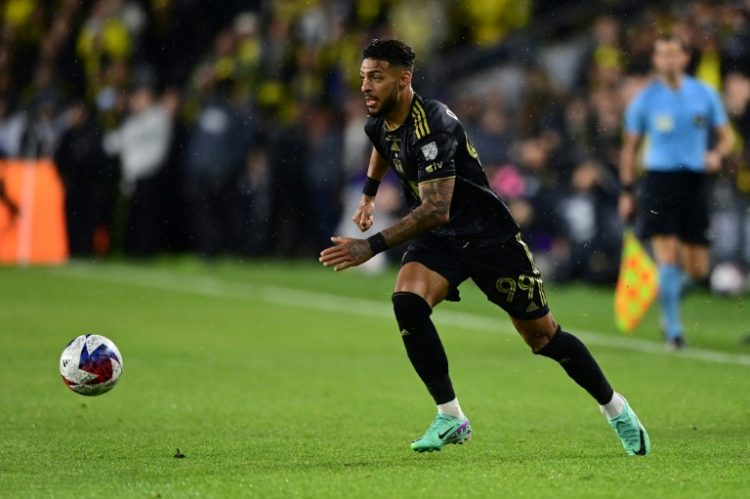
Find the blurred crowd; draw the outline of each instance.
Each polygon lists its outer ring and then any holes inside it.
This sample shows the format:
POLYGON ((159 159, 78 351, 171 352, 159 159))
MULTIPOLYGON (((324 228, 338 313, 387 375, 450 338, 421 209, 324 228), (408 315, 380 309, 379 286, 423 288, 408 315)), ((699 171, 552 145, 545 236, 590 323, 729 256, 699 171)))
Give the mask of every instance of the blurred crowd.
MULTIPOLYGON (((743 145, 750 135, 750 2, 663 2, 657 7, 633 7, 633 2, 590 2, 608 6, 608 13, 592 12, 579 28, 533 34, 535 21, 566 3, 537 0, 374 0, 362 3, 345 0, 205 0, 7 0, 3 3, 0 48, 0 155, 15 158, 54 157, 66 190, 66 212, 71 254, 84 257, 122 251, 133 257, 188 251, 211 257, 227 254, 297 256, 315 255, 345 222, 361 188, 370 148, 362 128, 366 118, 357 77, 362 49, 371 38, 395 37, 406 40, 418 54, 415 89, 427 97, 443 99, 462 118, 482 159, 493 188, 505 198, 543 264, 554 278, 611 281, 616 273, 622 228, 616 214, 618 187, 616 171, 625 104, 649 77, 651 44, 658 31, 675 30, 690 44, 693 54, 690 72, 721 91, 737 137, 736 152, 716 181, 716 231, 724 231, 714 248, 716 259, 750 263, 750 148, 743 145), (448 70, 479 54, 481 66, 457 75, 448 70)), ((385 219, 404 212, 393 178, 383 188, 379 205, 385 219)))

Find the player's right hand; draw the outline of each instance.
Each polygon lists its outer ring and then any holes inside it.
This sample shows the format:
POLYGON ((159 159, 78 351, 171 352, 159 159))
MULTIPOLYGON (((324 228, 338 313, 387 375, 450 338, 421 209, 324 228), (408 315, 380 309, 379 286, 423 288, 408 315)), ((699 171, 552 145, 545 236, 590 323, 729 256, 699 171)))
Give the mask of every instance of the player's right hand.
POLYGON ((373 215, 374 209, 374 198, 363 195, 360 201, 360 203, 352 218, 352 220, 362 232, 366 231, 373 225, 374 221, 373 215))
POLYGON ((635 213, 635 200, 634 196, 632 192, 622 192, 619 197, 618 210, 620 217, 624 224, 629 224, 633 221, 635 213))

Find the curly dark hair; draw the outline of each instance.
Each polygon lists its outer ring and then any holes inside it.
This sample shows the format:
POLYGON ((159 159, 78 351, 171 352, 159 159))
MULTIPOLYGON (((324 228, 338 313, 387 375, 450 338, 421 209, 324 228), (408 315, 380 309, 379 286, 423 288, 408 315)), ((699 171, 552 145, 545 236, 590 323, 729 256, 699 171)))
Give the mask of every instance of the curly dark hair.
POLYGON ((402 41, 391 39, 383 40, 375 39, 363 50, 363 58, 368 58, 386 61, 393 65, 403 66, 413 71, 414 62, 416 56, 412 48, 402 41))

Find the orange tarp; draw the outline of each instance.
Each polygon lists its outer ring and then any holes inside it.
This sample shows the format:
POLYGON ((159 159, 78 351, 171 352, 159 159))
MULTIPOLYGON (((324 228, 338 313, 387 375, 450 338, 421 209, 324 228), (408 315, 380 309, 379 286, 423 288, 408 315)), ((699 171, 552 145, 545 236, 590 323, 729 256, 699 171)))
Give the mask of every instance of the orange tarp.
POLYGON ((64 208, 64 190, 56 169, 51 159, 35 160, 0 160, 0 181, 4 183, 5 198, 19 208, 17 215, 13 216, 7 202, 0 201, 0 264, 59 264, 68 261, 68 252, 64 208))

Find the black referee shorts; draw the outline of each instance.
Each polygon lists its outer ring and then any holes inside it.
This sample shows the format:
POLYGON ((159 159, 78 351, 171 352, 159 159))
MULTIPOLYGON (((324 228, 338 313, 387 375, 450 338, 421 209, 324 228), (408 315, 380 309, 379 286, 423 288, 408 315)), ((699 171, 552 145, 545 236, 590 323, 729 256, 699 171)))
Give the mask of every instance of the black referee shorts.
POLYGON ((514 238, 498 243, 458 241, 428 234, 411 241, 402 259, 402 265, 411 262, 417 262, 438 273, 448 280, 450 288, 446 299, 450 301, 460 301, 458 286, 470 277, 484 293, 490 301, 501 307, 513 318, 525 320, 540 318, 548 313, 549 309, 541 275, 534 262, 531 252, 519 233, 514 238))
POLYGON ((709 245, 708 231, 709 227, 709 207, 711 188, 711 181, 707 174, 683 170, 671 172, 648 171, 643 179, 640 204, 640 213, 643 223, 643 235, 647 238, 659 235, 675 235, 683 242, 704 245, 709 245))

